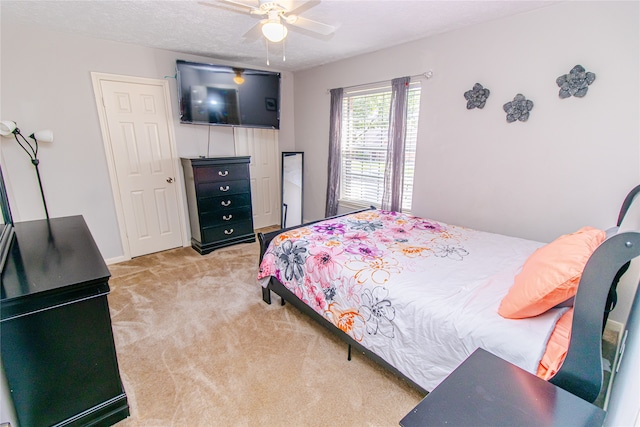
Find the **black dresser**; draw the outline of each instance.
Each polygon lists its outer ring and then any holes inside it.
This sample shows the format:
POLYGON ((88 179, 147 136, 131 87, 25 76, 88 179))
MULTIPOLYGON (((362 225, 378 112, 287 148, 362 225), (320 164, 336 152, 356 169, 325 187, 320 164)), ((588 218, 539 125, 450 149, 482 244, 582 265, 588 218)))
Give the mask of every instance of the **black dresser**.
POLYGON ((0 309, 0 336, 2 360, 19 424, 23 426, 58 426, 111 425, 127 417, 129 413, 127 398, 121 380, 117 361, 107 297, 110 290, 108 283, 110 274, 82 216, 68 217, 15 223, 15 234, 2 274, 0 309))
POLYGON ((190 223, 192 247, 201 254, 205 254, 222 247, 238 243, 255 242, 255 236, 251 200, 249 165, 250 156, 240 156, 238 157, 191 158, 181 158, 184 174, 190 223))

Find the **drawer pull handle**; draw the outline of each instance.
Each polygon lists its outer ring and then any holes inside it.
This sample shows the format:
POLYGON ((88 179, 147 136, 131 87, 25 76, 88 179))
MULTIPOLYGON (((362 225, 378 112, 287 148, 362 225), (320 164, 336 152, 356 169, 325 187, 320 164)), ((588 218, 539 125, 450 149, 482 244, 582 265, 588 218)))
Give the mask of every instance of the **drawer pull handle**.
POLYGON ((229 201, 224 202, 226 201, 222 201, 221 204, 223 206, 227 207, 231 205, 231 200, 227 200, 229 201))
POLYGON ((223 177, 228 175, 228 170, 223 171, 225 172, 219 171, 218 170, 218 175, 223 177))
POLYGON ((223 215, 223 220, 227 221, 231 220, 233 216, 230 214, 231 215, 226 216, 228 215, 223 215))
POLYGON ((231 235, 234 231, 233 227, 232 229, 228 230, 225 229, 224 232, 225 235, 231 235))
POLYGON ((225 192, 229 190, 230 188, 227 184, 225 187, 221 186, 219 187, 220 191, 225 192))

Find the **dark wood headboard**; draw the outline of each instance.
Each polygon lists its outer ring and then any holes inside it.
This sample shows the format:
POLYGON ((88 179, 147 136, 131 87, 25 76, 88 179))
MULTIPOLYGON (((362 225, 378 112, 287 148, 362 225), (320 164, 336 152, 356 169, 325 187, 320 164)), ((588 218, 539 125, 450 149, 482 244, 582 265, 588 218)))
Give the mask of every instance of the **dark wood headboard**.
MULTIPOLYGON (((640 233, 634 231, 616 234, 602 243, 591 256, 584 269, 574 302, 574 311, 570 343, 566 358, 560 369, 549 381, 590 402, 595 401, 602 387, 603 378, 602 359, 602 338, 603 320, 606 321, 611 301, 611 295, 615 295, 615 289, 620 278, 627 270, 631 261, 640 255, 640 233)), ((634 200, 640 192, 640 184, 627 194, 621 206, 616 226, 620 226, 634 200)))
POLYGON ((584 269, 574 302, 574 311, 570 343, 566 358, 560 369, 549 381, 560 387, 590 402, 595 401, 601 389, 603 380, 602 361, 602 332, 603 314, 606 308, 609 291, 619 271, 629 262, 640 255, 640 232, 627 232, 615 235, 603 242, 591 256, 584 269))
POLYGON ((640 192, 640 185, 638 185, 628 193, 623 202, 621 207, 616 225, 619 227, 622 223, 625 216, 635 198, 640 192))

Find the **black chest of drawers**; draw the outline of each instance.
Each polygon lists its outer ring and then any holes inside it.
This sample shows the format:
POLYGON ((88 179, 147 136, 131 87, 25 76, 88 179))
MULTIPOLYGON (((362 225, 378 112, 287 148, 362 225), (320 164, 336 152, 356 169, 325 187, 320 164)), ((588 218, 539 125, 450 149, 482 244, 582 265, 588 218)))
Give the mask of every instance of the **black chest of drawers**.
POLYGON ((250 156, 240 156, 238 157, 191 158, 181 158, 184 173, 192 240, 192 247, 201 254, 205 254, 219 248, 239 243, 254 242, 255 238, 251 200, 249 165, 250 156))

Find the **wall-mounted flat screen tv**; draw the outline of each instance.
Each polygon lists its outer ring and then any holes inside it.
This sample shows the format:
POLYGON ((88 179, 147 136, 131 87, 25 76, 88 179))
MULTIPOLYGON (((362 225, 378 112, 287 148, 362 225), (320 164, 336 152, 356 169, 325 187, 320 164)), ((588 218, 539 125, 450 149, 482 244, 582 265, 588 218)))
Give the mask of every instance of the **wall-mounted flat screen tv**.
POLYGON ((280 73, 265 71, 177 60, 177 76, 180 117, 181 123, 254 127, 279 129, 280 85, 280 73))

